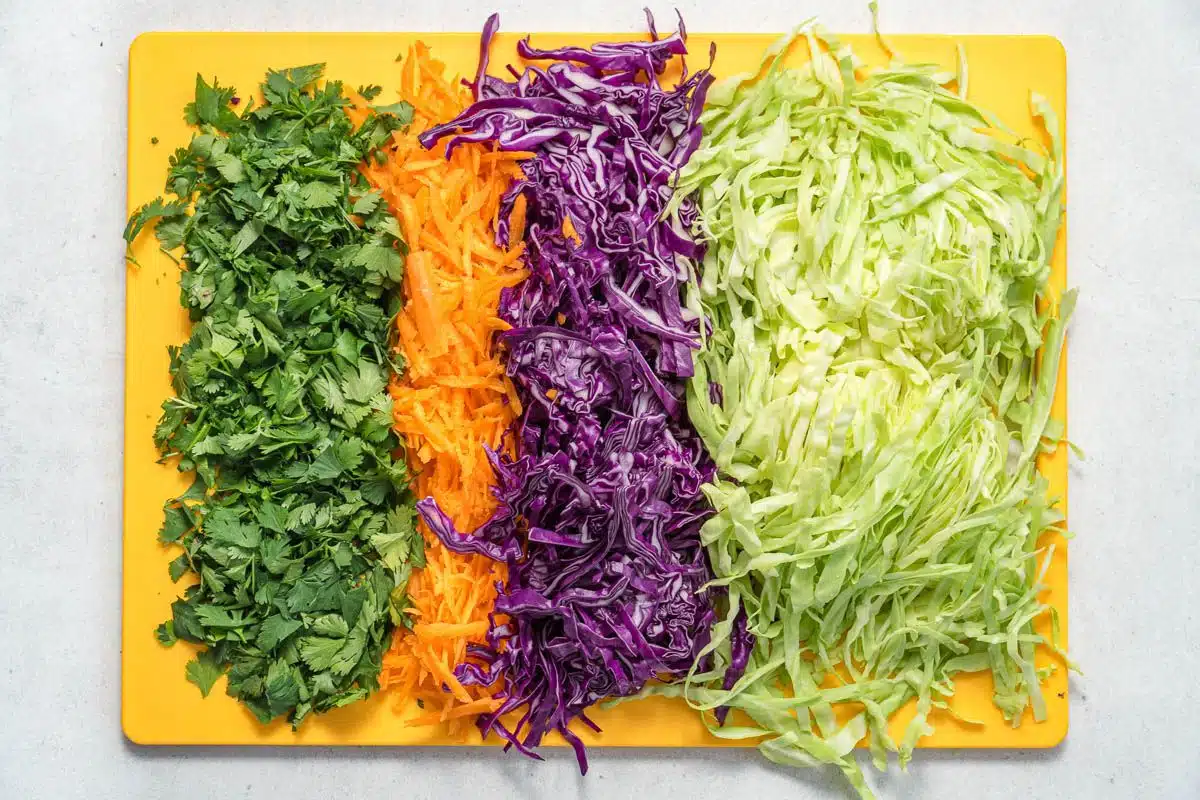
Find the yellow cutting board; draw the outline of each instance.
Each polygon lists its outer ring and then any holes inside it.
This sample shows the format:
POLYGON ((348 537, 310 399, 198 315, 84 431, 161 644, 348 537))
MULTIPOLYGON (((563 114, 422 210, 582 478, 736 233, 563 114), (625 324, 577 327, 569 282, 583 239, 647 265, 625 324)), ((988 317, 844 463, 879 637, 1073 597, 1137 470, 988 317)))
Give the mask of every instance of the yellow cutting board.
MULTIPOLYGON (((166 564, 175 555, 156 541, 164 501, 182 492, 189 483, 172 465, 159 464, 151 436, 163 401, 170 395, 167 346, 187 339, 188 321, 178 301, 178 268, 147 234, 133 248, 142 266, 127 269, 122 662, 122 726, 129 739, 139 744, 478 744, 477 732, 465 742, 451 741, 440 728, 405 728, 403 720, 416 710, 401 697, 387 693, 306 721, 299 733, 280 721, 264 727, 224 692, 223 678, 206 700, 184 677, 184 667, 195 651, 184 642, 164 649, 153 635, 181 588, 170 581, 166 564)), ((130 211, 162 193, 169 154, 191 139, 181 111, 193 97, 196 72, 236 87, 244 98, 255 92, 267 69, 326 62, 326 75, 350 86, 383 85, 382 103, 394 98, 400 75, 396 56, 420 38, 457 74, 473 75, 478 55, 477 33, 150 33, 139 36, 130 47, 128 139, 128 207, 130 211)), ((888 41, 910 62, 935 61, 953 70, 957 43, 964 45, 970 69, 970 96, 1023 135, 1036 136, 1028 105, 1030 91, 1041 92, 1065 122, 1066 66, 1062 44, 1050 37, 996 36, 893 36, 888 41)), ((970 726, 937 711, 931 720, 938 731, 921 742, 926 747, 1053 747, 1065 737, 1068 723, 1067 678, 1061 662, 1045 686, 1049 720, 1036 725, 1028 713, 1020 728, 1011 728, 992 704, 990 675, 979 674, 958 679, 954 707, 964 717, 984 722, 970 726)), ((655 698, 588 713, 604 729, 602 736, 579 730, 587 745, 688 747, 748 744, 723 742, 708 735, 698 715, 681 701, 655 698)), ((720 34, 690 36, 691 67, 705 66, 710 42, 718 44, 714 73, 720 77, 755 68, 774 35, 720 34)), ((1066 641, 1067 553, 1061 535, 1048 536, 1058 547, 1046 578, 1046 599, 1058 611, 1066 641)), ((1040 465, 1065 506, 1068 470, 1064 447, 1040 465)), ((629 38, 624 35, 535 34, 535 43, 545 47, 629 38)), ((493 71, 516 61, 517 33, 499 35, 492 48, 493 71)), ((844 37, 869 65, 886 60, 872 36, 844 37)), ((1066 278, 1065 225, 1055 251, 1051 284, 1061 292, 1066 278)), ((1066 419, 1066 358, 1062 359, 1054 415, 1066 419)), ((895 736, 911 713, 911 707, 892 723, 895 736)), ((807 58, 803 46, 795 47, 793 59, 807 58)), ((1044 652, 1038 664, 1053 662, 1044 652)))

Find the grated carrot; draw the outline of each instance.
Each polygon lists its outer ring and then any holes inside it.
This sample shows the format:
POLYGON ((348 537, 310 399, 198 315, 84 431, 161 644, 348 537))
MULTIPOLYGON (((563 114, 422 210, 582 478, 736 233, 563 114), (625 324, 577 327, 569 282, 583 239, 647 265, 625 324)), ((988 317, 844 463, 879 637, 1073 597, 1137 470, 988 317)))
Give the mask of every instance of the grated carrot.
MULTIPOLYGON (((524 154, 492 152, 473 144, 457 148, 450 158, 423 149, 416 138, 423 130, 457 115, 472 100, 467 89, 444 78, 444 68, 420 42, 411 49, 401 68, 401 97, 415 107, 411 128, 393 133, 383 165, 370 161, 360 168, 395 213, 409 247, 404 284, 405 303, 396 320, 396 338, 409 364, 405 376, 388 387, 394 403, 395 427, 405 444, 418 498, 433 496, 461 530, 473 530, 494 511, 492 468, 480 450, 481 443, 502 451, 512 448, 507 432, 520 407, 494 347, 494 333, 509 327, 496 316, 500 292, 524 279, 518 264, 523 246, 504 251, 493 242, 501 197, 519 171, 524 154)), ((406 723, 412 725, 445 724, 451 733, 465 734, 473 716, 498 707, 489 687, 463 686, 452 672, 465 659, 467 643, 483 643, 503 568, 486 557, 452 554, 420 523, 426 546, 426 567, 414 573, 408 587, 415 623, 411 631, 398 630, 382 664, 381 684, 421 703, 424 712, 406 723)), ((517 231, 524 225, 522 205, 511 222, 517 231)))

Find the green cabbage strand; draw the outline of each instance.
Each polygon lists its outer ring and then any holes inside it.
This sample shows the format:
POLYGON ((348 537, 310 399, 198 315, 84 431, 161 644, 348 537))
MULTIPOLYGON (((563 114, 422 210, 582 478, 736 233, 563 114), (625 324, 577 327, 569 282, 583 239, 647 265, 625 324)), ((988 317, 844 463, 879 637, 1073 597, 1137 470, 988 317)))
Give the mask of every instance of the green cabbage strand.
POLYGON ((729 607, 681 691, 702 712, 726 706, 742 710, 753 724, 721 726, 704 714, 715 736, 765 739, 758 746, 772 761, 795 765, 836 764, 865 798, 871 795, 851 751, 865 735, 880 769, 894 751, 905 766, 933 708, 948 708, 956 673, 991 670, 997 705, 1015 726, 1029 707, 1037 720, 1046 714, 1033 652, 1045 642, 1032 625, 1048 608, 1040 602, 1039 535, 1062 522, 1034 460, 1062 431, 1049 412, 1072 292, 1040 314, 1062 209, 1063 170, 1057 120, 1045 100, 1035 95, 1031 105, 1051 137, 1047 153, 1005 136, 999 122, 946 88, 956 77, 925 65, 896 65, 864 74, 849 48, 807 25, 769 50, 760 71, 715 85, 703 116, 704 140, 679 177, 677 200, 692 195, 701 210, 693 232, 709 246, 686 302, 709 323, 687 398, 691 419, 718 465, 720 478, 703 489, 717 511, 701 532, 720 586, 728 587, 729 607), (744 608, 756 644, 743 678, 724 690, 733 619, 744 608), (888 717, 915 696, 918 712, 898 743, 887 732, 888 717), (803 36, 814 58, 800 69, 783 68, 783 54, 803 36), (846 725, 836 723, 832 706, 846 701, 862 709, 846 725), (835 672, 851 679, 832 688, 822 685, 835 672))

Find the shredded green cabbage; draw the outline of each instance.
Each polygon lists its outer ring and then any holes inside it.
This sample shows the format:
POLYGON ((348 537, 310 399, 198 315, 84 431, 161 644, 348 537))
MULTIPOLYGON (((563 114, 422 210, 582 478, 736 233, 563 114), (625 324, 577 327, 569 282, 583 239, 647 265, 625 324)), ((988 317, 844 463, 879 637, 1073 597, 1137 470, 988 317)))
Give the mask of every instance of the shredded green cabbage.
POLYGON ((871 795, 851 750, 865 735, 879 769, 894 751, 905 766, 933 708, 948 708, 956 673, 991 670, 997 705, 1015 726, 1029 706, 1037 720, 1046 715, 1040 685, 1050 671, 1033 666, 1036 646, 1056 646, 1033 631, 1033 621, 1048 610, 1037 598, 1050 553, 1038 550, 1038 536, 1063 521, 1034 462, 1062 430, 1049 419, 1057 367, 1074 292, 1046 304, 1050 259, 1062 213, 1063 168, 1057 121, 1046 100, 1035 95, 1031 105, 1050 136, 1049 152, 1016 140, 997 120, 945 87, 965 79, 965 61, 949 74, 934 66, 897 64, 865 73, 849 48, 808 24, 770 49, 759 71, 714 86, 703 117, 704 141, 680 175, 677 198, 694 196, 701 212, 694 230, 709 246, 686 302, 709 323, 688 396, 690 417, 717 463, 721 477, 704 489, 717 511, 701 532, 720 586, 728 587, 728 609, 681 691, 702 712, 726 706, 744 711, 753 724, 721 727, 706 713, 711 732, 723 738, 765 737, 759 747, 770 760, 793 765, 836 764, 865 798, 871 795), (745 673, 730 689, 723 688, 734 618, 744 608, 756 643, 745 673), (915 696, 918 712, 898 743, 887 734, 888 717, 915 696), (806 40, 813 59, 800 69, 783 68, 783 56, 798 38, 806 40), (862 709, 847 724, 837 725, 832 706, 847 701, 862 709))

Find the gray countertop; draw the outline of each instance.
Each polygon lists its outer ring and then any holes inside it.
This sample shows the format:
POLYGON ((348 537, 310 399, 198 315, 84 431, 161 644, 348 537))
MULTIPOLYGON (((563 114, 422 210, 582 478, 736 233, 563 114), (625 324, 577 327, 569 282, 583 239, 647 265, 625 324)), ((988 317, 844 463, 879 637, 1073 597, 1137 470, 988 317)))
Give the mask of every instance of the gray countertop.
MULTIPOLYGON (((0 799, 323 797, 846 797, 838 775, 773 768, 752 751, 592 751, 592 773, 581 779, 569 752, 552 751, 542 765, 492 750, 359 749, 142 748, 126 743, 119 726, 120 499, 122 444, 124 144, 127 46, 144 30, 476 30, 496 6, 507 30, 641 29, 643 0, 414 3, 397 0, 198 0, 157 3, 142 0, 0 0, 0 160, 0 582, 5 681, 0 690, 0 799)), ((1087 674, 1072 680, 1071 730, 1063 746, 1046 752, 920 752, 908 773, 868 776, 885 798, 1200 798, 1200 765, 1189 736, 1200 732, 1200 616, 1197 611, 1200 415, 1200 216, 1200 6, 1195 0, 947 3, 930 0, 885 0, 882 12, 886 32, 1045 33, 1061 38, 1069 55, 1069 281, 1083 290, 1070 338, 1070 435, 1089 455, 1071 470, 1070 647, 1087 674)), ((780 31, 813 13, 833 30, 867 31, 866 2, 685 2, 678 3, 692 30, 780 31)))

